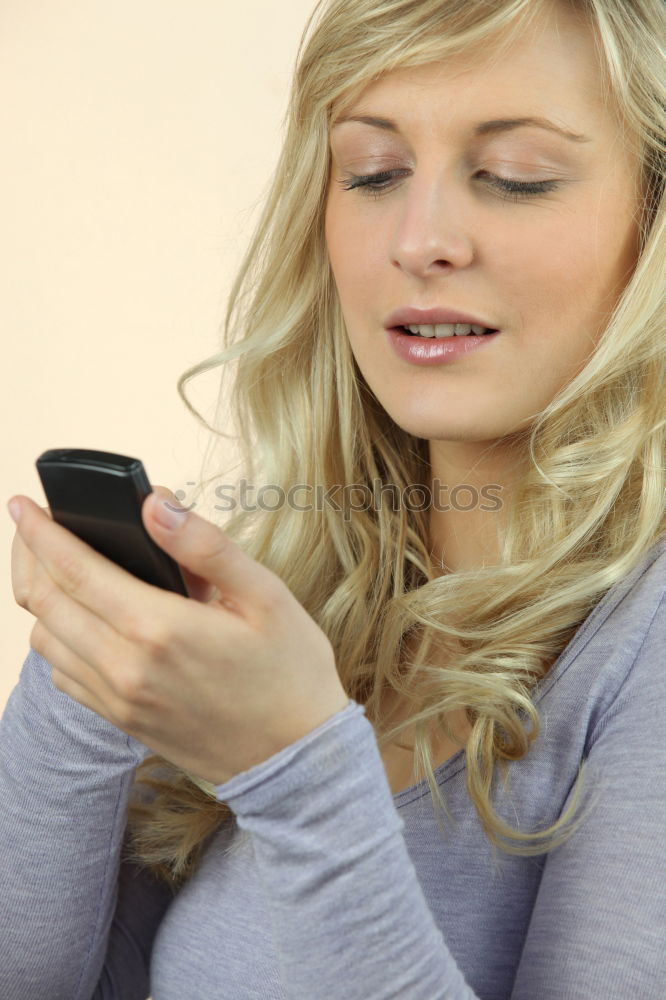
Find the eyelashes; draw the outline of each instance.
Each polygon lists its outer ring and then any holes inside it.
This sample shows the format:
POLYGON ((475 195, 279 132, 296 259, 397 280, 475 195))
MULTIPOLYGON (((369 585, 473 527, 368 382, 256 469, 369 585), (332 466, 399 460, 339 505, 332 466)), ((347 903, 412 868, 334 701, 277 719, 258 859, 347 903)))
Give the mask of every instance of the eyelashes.
MULTIPOLYGON (((523 182, 498 177, 486 171, 481 171, 478 176, 486 181, 503 199, 516 202, 526 198, 542 195, 555 190, 560 186, 560 182, 554 180, 523 182)), ((390 182, 402 175, 402 171, 385 171, 380 173, 365 175, 352 175, 337 182, 346 192, 358 189, 360 194, 366 196, 372 196, 376 199, 386 192, 390 190, 390 182)))

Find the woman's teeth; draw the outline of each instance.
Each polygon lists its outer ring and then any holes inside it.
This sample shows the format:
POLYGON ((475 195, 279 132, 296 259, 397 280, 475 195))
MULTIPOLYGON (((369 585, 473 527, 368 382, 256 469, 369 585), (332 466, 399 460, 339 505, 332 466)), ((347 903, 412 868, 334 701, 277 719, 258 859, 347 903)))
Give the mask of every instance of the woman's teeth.
POLYGON ((457 324, 442 324, 440 325, 412 325, 404 328, 414 334, 430 338, 434 337, 441 338, 456 336, 466 336, 471 333, 477 335, 482 335, 490 331, 479 325, 457 324))

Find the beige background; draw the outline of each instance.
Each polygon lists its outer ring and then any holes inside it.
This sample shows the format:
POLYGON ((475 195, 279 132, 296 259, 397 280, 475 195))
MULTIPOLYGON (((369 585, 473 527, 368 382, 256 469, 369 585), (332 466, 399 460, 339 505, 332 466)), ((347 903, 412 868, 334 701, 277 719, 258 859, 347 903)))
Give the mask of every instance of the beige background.
MULTIPOLYGON (((54 447, 88 447, 141 457, 151 480, 190 494, 209 438, 181 402, 174 385, 182 371, 216 350, 230 284, 277 158, 291 77, 301 34, 316 0, 245 0, 241 5, 222 0, 5 0, 0 7, 0 327, 2 338, 2 462, 0 473, 1 620, 0 711, 15 683, 28 650, 33 618, 15 604, 11 587, 10 552, 14 529, 5 506, 11 495, 20 492, 46 504, 33 462, 42 451, 54 447)), ((210 418, 215 397, 215 375, 205 375, 190 385, 189 399, 210 418)))

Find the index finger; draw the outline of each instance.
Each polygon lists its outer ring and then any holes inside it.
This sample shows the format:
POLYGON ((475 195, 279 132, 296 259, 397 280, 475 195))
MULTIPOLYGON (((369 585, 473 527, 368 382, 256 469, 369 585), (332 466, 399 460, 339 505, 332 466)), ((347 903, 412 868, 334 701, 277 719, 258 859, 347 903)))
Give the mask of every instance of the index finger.
MULTIPOLYGON (((30 550, 22 538, 17 527, 12 540, 10 560, 12 588, 16 603, 26 610, 26 603, 32 586, 36 557, 30 550)), ((52 518, 49 507, 41 507, 48 517, 52 518)))
POLYGON ((178 600, 178 595, 144 582, 97 551, 73 533, 56 522, 28 497, 11 498, 20 505, 20 517, 17 527, 18 534, 55 583, 69 596, 91 611, 117 631, 129 637, 145 624, 146 618, 165 614, 164 600, 178 600))

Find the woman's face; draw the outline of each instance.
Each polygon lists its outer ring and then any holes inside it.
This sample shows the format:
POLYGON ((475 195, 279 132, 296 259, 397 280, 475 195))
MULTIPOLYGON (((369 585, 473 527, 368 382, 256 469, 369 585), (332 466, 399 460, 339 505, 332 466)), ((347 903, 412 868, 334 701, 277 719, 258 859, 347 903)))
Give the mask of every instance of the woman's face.
POLYGON ((369 87, 343 115, 389 120, 390 126, 345 120, 331 127, 332 165, 326 212, 326 241, 351 347, 365 380, 390 416, 408 432, 432 442, 495 442, 522 428, 582 369, 636 263, 638 252, 638 163, 610 109, 604 108, 593 34, 562 6, 553 5, 493 63, 491 47, 484 45, 482 57, 459 56, 428 66, 391 72, 369 87), (420 367, 395 354, 386 326, 389 315, 401 307, 450 309, 477 317, 500 332, 492 341, 448 364, 420 367), (496 181, 553 182, 549 191, 515 200, 503 197, 496 181), (575 141, 550 128, 487 123, 526 118, 540 119, 583 137, 575 141), (356 176, 391 172, 376 194, 366 187, 344 190, 356 176))

